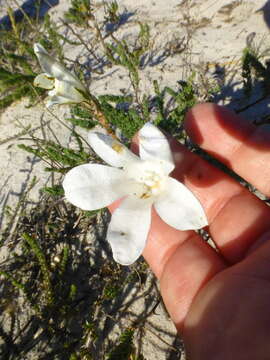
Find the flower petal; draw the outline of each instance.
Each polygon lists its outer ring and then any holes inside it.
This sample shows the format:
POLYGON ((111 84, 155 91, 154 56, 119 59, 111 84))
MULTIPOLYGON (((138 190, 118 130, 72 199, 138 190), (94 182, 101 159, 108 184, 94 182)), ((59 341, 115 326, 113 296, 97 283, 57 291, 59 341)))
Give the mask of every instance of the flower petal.
POLYGON ((52 92, 54 92, 54 90, 52 90, 51 95, 49 94, 51 97, 46 99, 46 107, 48 108, 55 104, 62 104, 71 103, 72 101, 68 98, 61 96, 53 95, 52 97, 52 92))
POLYGON ((140 159, 126 147, 122 144, 116 140, 112 138, 112 137, 102 133, 90 131, 88 136, 89 144, 98 155, 101 158, 107 163, 112 166, 119 167, 123 167, 132 161, 137 161, 140 159))
POLYGON ((34 80, 34 86, 39 87, 46 89, 52 89, 54 86, 54 79, 48 77, 45 73, 40 73, 42 74, 37 75, 35 79, 34 80))
POLYGON ((43 47, 41 44, 35 42, 34 47, 34 51, 36 55, 38 58, 40 65, 42 69, 46 74, 59 80, 63 80, 68 81, 78 88, 82 87, 82 91, 84 88, 81 83, 77 78, 75 75, 74 75, 58 62, 53 59, 43 47))
POLYGON ((112 216, 108 229, 107 238, 112 248, 114 260, 120 264, 125 265, 129 265, 136 261, 141 254, 145 246, 151 222, 151 202, 146 202, 138 199, 127 197, 115 211, 112 216))
POLYGON ((141 129, 139 132, 139 141, 140 155, 141 159, 146 160, 154 160, 160 162, 166 174, 169 174, 175 167, 171 151, 168 140, 162 132, 155 126, 148 121, 141 129))
POLYGON ((164 193, 155 201, 154 206, 157 212, 164 222, 175 228, 179 230, 192 230, 199 229, 203 227, 208 225, 207 219, 204 211, 201 204, 191 191, 185 186, 181 183, 174 179, 169 176, 167 187, 168 190, 164 193))
POLYGON ((62 96, 68 98, 73 102, 81 102, 85 100, 85 99, 81 93, 77 90, 76 89, 73 84, 67 81, 64 81, 56 79, 55 82, 55 90, 54 88, 55 94, 50 95, 50 92, 49 95, 51 96, 55 95, 62 96))
POLYGON ((122 178, 122 170, 98 164, 85 164, 76 167, 69 171, 66 175, 63 182, 63 186, 65 193, 66 199, 73 204, 84 210, 95 210, 107 206, 123 196, 122 187, 118 185, 122 178))

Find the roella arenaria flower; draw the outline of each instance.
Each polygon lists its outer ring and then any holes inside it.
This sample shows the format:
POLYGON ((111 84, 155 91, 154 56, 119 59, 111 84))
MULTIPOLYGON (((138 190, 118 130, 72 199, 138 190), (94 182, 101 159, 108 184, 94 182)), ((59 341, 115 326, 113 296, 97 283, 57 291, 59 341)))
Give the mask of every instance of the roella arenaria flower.
POLYGON ((43 46, 38 43, 34 44, 34 49, 35 53, 38 58, 41 67, 44 72, 38 75, 34 80, 34 84, 35 86, 50 90, 48 93, 49 97, 48 101, 46 102, 46 106, 49 107, 54 104, 77 103, 83 102, 85 99, 80 91, 76 90, 78 89, 83 92, 87 91, 83 85, 76 76, 69 71, 62 65, 58 62, 53 59, 43 47, 43 46))
POLYGON ((110 166, 98 164, 86 164, 75 167, 66 174, 63 184, 67 201, 85 210, 95 210, 109 205, 118 199, 122 198, 122 202, 112 215, 107 234, 107 239, 110 243, 115 261, 123 265, 130 265, 140 256, 145 246, 151 222, 151 210, 152 204, 164 222, 177 229, 182 230, 198 229, 207 225, 207 219, 201 204, 189 189, 177 180, 169 176, 175 167, 169 144, 166 138, 160 130, 150 123, 146 123, 139 132, 139 153, 140 157, 134 154, 123 145, 109 136, 102 133, 94 132, 89 132, 89 142, 94 151, 110 166))

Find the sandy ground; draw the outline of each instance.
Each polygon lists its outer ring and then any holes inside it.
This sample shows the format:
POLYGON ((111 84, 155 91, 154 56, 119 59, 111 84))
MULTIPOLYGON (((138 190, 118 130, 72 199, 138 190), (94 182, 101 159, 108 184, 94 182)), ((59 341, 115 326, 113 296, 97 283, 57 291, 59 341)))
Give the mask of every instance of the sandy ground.
MULTIPOLYGON (((270 3, 265 0, 203 0, 186 1, 172 0, 168 1, 160 0, 119 0, 118 2, 128 18, 127 23, 118 32, 131 42, 138 30, 138 21, 149 23, 152 36, 155 40, 153 46, 155 50, 141 71, 141 91, 149 93, 153 92, 151 83, 155 79, 163 85, 175 87, 177 81, 186 77, 187 64, 196 71, 200 71, 210 78, 214 76, 217 65, 226 71, 223 79, 224 91, 224 96, 219 98, 219 103, 226 103, 233 107, 240 106, 241 86, 239 75, 239 62, 243 49, 251 38, 265 49, 269 40, 269 31, 270 3), (180 38, 184 43, 188 41, 189 50, 188 55, 178 54, 171 56, 164 56, 164 47, 180 38)), ((50 131, 46 130, 46 136, 44 132, 45 124, 49 123, 63 144, 70 143, 69 132, 60 125, 51 114, 47 112, 41 104, 33 108, 27 108, 27 101, 23 100, 7 108, 0 116, 0 165, 2 170, 0 174, 0 206, 8 205, 14 207, 20 195, 34 175, 37 176, 38 182, 31 194, 32 201, 38 201, 39 188, 45 185, 49 179, 43 170, 44 164, 23 152, 16 147, 19 142, 27 143, 27 140, 17 140, 23 126, 31 125, 34 134, 50 137, 50 131)), ((108 70, 101 76, 93 72, 91 78, 91 91, 96 94, 129 92, 129 85, 125 71, 116 66, 108 70)), ((175 331, 164 310, 160 309, 159 316, 153 320, 161 324, 169 335, 168 342, 174 339, 175 331)), ((157 344, 150 341, 145 344, 146 350, 146 358, 162 360, 167 358, 163 350, 159 352, 157 344)), ((246 112, 253 120, 269 113, 269 103, 265 101, 257 107, 246 112)), ((58 5, 51 9, 50 13, 55 21, 62 17, 63 13, 70 6, 68 1, 60 0, 58 5)), ((52 111, 58 117, 63 120, 68 113, 68 107, 55 107, 52 111)), ((1 16, 5 15, 5 7, 8 1, 0 0, 1 16)), ((67 45, 67 56, 74 56, 72 49, 67 45)), ((75 56, 83 58, 84 54, 78 52, 75 56)))

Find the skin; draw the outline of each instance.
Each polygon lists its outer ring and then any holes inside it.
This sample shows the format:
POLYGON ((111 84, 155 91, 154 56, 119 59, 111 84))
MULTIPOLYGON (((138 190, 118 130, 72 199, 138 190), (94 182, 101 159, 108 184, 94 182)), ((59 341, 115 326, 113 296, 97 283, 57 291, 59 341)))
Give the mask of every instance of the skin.
MULTIPOLYGON (((175 159, 176 169, 172 175, 189 187, 202 203, 209 221, 209 231, 217 247, 217 252, 208 245, 193 231, 178 231, 165 224, 153 210, 152 222, 146 247, 143 254, 146 260, 159 280, 162 297, 176 327, 184 340, 188 359, 193 360, 254 359, 258 360, 270 359, 270 222, 270 207, 238 183, 234 179, 188 150, 174 140, 170 139, 171 146, 175 159)), ((191 109, 186 118, 185 125, 186 131, 194 142, 221 161, 267 196, 270 196, 270 132, 266 125, 257 127, 226 109, 213 104, 200 104, 191 109)), ((109 208, 113 211, 118 204, 114 204, 109 208)))

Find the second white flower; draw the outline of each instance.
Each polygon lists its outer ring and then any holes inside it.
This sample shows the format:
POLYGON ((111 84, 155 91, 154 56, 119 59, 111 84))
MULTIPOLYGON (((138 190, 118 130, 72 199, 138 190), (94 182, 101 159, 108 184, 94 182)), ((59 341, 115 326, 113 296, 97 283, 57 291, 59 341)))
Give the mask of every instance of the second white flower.
POLYGON ((48 108, 54 104, 77 103, 83 102, 85 99, 80 91, 85 92, 86 90, 85 88, 76 76, 69 71, 62 65, 58 62, 53 59, 43 47, 43 46, 38 43, 34 44, 34 49, 35 53, 38 58, 41 67, 44 72, 40 74, 35 78, 34 83, 35 86, 43 88, 50 90, 48 93, 49 97, 48 101, 45 103, 48 108))

